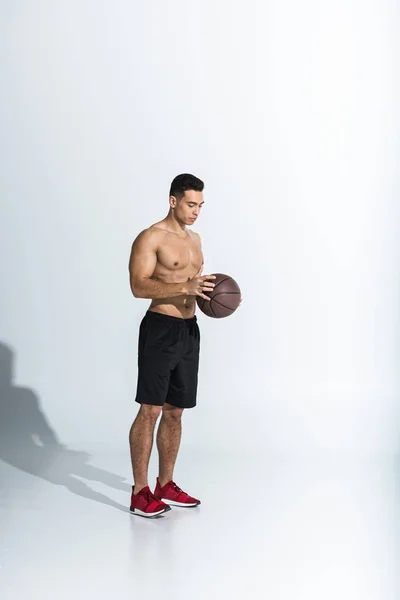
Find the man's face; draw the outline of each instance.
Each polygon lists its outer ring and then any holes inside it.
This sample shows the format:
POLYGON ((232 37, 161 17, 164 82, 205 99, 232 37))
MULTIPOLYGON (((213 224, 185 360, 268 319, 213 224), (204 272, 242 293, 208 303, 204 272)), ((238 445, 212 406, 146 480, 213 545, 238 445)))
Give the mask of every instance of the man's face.
POLYGON ((203 194, 204 193, 192 190, 188 190, 180 200, 175 199, 175 197, 171 197, 170 202, 175 211, 175 215, 178 220, 186 225, 193 225, 199 215, 204 202, 203 199, 203 194))

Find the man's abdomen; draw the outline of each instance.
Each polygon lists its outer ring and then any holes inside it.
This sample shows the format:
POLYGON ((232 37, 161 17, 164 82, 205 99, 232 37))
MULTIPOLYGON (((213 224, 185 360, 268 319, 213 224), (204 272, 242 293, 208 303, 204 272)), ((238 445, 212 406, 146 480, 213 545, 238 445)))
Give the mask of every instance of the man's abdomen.
POLYGON ((186 298, 181 297, 162 299, 152 300, 149 309, 150 311, 185 319, 193 317, 196 311, 196 303, 195 296, 186 298))

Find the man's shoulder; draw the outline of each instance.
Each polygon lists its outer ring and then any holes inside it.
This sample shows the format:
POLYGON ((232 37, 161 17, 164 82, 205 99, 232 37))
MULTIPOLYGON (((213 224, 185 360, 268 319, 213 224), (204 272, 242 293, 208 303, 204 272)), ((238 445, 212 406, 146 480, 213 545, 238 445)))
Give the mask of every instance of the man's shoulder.
POLYGON ((195 241, 199 243, 201 243, 201 239, 200 234, 192 230, 190 230, 190 234, 195 241))
MULTIPOLYGON (((163 221, 153 224, 139 233, 134 241, 135 245, 141 244, 154 243, 156 244, 160 242, 167 236, 171 234, 170 230, 168 229, 163 221)), ((188 235, 197 243, 201 244, 201 240, 200 235, 196 232, 192 230, 188 230, 188 235)))
POLYGON ((164 221, 160 221, 150 225, 146 231, 148 231, 155 235, 156 234, 160 235, 164 235, 168 233, 169 232, 167 227, 164 221))
POLYGON ((157 242, 160 238, 165 235, 166 231, 164 230, 156 224, 154 224, 143 230, 139 233, 134 241, 134 244, 138 244, 147 243, 157 242))

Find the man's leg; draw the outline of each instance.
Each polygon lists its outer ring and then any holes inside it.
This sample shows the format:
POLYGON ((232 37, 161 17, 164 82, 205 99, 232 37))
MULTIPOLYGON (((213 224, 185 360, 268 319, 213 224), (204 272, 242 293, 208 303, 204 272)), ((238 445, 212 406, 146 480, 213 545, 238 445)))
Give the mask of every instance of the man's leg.
POLYGON ((175 407, 169 404, 165 403, 162 411, 162 415, 157 434, 157 445, 159 456, 159 480, 161 487, 173 479, 173 472, 181 440, 182 422, 181 424, 183 409, 175 407))
POLYGON ((154 430, 157 419, 161 411, 162 407, 142 404, 135 420, 131 427, 129 437, 132 466, 135 487, 134 488, 134 494, 136 494, 142 489, 148 485, 148 469, 151 452, 153 444, 154 430))

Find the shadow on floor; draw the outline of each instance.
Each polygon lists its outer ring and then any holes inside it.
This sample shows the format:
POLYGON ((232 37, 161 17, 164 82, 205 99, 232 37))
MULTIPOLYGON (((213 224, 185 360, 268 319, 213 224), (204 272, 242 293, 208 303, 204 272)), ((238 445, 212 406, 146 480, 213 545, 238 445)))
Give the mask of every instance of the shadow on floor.
POLYGON ((72 450, 60 442, 41 409, 39 397, 29 388, 18 387, 13 384, 14 353, 10 347, 0 341, 0 460, 18 469, 54 484, 66 487, 69 491, 82 497, 117 508, 126 512, 126 508, 104 495, 93 490, 79 478, 99 482, 116 489, 129 493, 132 487, 124 482, 124 478, 89 464, 91 455, 85 452, 72 450))

